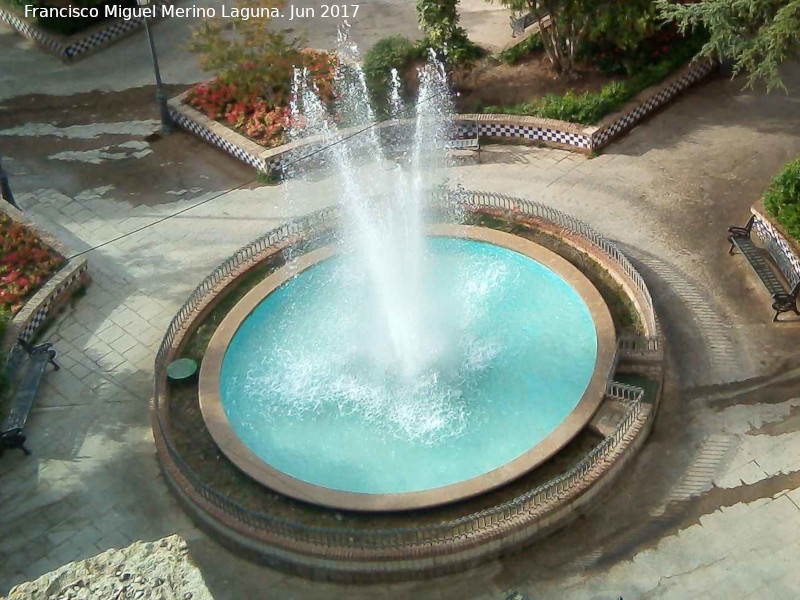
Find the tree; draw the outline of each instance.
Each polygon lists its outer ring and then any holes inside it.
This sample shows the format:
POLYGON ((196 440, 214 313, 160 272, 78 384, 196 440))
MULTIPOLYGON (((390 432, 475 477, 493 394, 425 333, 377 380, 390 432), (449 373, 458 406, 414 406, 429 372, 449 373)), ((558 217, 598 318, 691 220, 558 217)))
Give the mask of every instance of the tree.
POLYGON ((751 87, 758 81, 763 81, 769 90, 780 87, 787 90, 781 78, 779 67, 784 61, 800 57, 800 0, 710 0, 689 4, 675 4, 665 0, 657 0, 658 9, 665 19, 676 21, 681 31, 701 27, 708 31, 710 38, 700 51, 699 56, 728 59, 733 62, 735 75, 747 73, 747 85, 751 87))
POLYGON ((290 95, 291 87, 292 67, 303 65, 304 58, 300 50, 300 40, 287 38, 283 30, 270 29, 270 11, 285 6, 285 0, 238 0, 236 8, 249 10, 251 14, 261 14, 266 15, 247 19, 224 19, 220 17, 205 19, 192 33, 191 50, 199 54, 201 67, 207 71, 219 74, 220 79, 226 83, 235 84, 241 96, 259 97, 273 107, 286 104, 290 95))
POLYGON ((538 23, 545 52, 553 67, 559 74, 572 75, 575 69, 578 52, 587 40, 605 38, 622 48, 632 47, 652 30, 655 20, 655 12, 652 0, 499 0, 504 5, 518 13, 531 13, 538 23))
POLYGON ((437 54, 445 56, 450 64, 459 63, 472 58, 477 54, 477 48, 468 40, 466 32, 459 24, 458 5, 460 0, 416 0, 416 7, 419 25, 425 34, 427 43, 437 54))

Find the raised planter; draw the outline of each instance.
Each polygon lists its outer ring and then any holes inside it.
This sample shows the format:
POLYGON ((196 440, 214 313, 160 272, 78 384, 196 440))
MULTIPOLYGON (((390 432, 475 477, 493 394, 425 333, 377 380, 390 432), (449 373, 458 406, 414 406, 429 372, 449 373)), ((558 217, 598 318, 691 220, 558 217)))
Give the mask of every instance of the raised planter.
POLYGON ((800 281, 800 247, 778 222, 772 219, 767 213, 762 199, 750 208, 754 218, 754 229, 763 246, 767 249, 788 282, 792 285, 800 281))
POLYGON ((684 90, 708 76, 716 68, 714 63, 704 61, 688 64, 659 83, 640 92, 619 111, 606 116, 598 124, 589 126, 560 120, 511 115, 466 114, 456 117, 460 134, 470 138, 476 136, 475 127, 479 128, 480 137, 494 139, 516 139, 588 154, 599 150, 667 103, 684 90))
MULTIPOLYGON (((0 22, 4 22, 24 36, 34 41, 44 49, 66 61, 70 61, 84 57, 98 50, 108 46, 138 30, 144 23, 144 19, 138 18, 127 20, 117 20, 102 22, 70 36, 62 35, 44 30, 26 18, 19 12, 13 8, 6 5, 0 5, 0 22)), ((172 0, 154 0, 152 6, 159 6, 172 3, 172 0)))
MULTIPOLYGON (((716 67, 715 63, 703 61, 687 65, 660 83, 642 91, 619 111, 603 118, 599 124, 591 126, 557 120, 515 115, 461 114, 455 117, 458 136, 475 137, 477 128, 482 139, 511 140, 564 149, 586 154, 598 151, 664 105, 684 90, 707 77, 716 67)), ((277 175, 286 163, 312 151, 320 145, 318 140, 310 139, 267 149, 222 123, 208 118, 202 113, 184 103, 186 92, 169 100, 170 115, 176 124, 264 173, 277 175)), ((408 121, 384 121, 377 126, 382 140, 391 142, 399 137, 398 130, 407 126, 408 121)))
MULTIPOLYGON (((8 350, 19 337, 30 342, 53 316, 67 303, 78 288, 89 284, 91 279, 88 273, 88 265, 85 258, 81 257, 75 259, 71 259, 48 280, 26 303, 8 324, 3 338, 0 342, 0 350, 8 350)), ((0 200, 0 210, 16 221, 24 224, 35 231, 42 241, 67 258, 75 253, 69 248, 48 232, 43 230, 30 220, 20 211, 0 200)))

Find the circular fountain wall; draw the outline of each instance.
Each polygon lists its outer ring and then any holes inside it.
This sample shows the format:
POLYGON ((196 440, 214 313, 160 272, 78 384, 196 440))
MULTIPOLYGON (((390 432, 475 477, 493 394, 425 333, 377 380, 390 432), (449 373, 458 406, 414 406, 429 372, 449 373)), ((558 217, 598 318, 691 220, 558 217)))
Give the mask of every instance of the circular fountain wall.
POLYGON ((614 330, 610 315, 598 291, 578 270, 556 254, 522 238, 487 229, 458 226, 438 226, 429 231, 427 276, 435 279, 437 294, 426 303, 427 338, 412 366, 392 364, 393 353, 375 344, 387 337, 369 311, 369 286, 331 246, 314 251, 277 271, 248 293, 220 324, 207 349, 200 375, 200 405, 215 442, 236 465, 265 485, 293 497, 328 506, 358 510, 395 510, 427 507, 473 496, 516 478, 552 456, 584 427, 602 400, 614 355, 614 330))

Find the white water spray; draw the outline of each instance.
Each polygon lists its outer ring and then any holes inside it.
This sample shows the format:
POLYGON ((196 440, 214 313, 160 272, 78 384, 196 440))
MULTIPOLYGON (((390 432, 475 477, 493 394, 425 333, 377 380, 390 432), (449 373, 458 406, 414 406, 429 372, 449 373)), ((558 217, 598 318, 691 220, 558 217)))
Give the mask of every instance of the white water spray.
MULTIPOLYGON (((409 172, 399 167, 391 170, 392 186, 382 197, 376 197, 374 183, 362 175, 365 169, 379 169, 386 161, 359 58, 358 51, 343 28, 340 32, 338 47, 339 66, 334 77, 337 98, 334 115, 325 106, 307 72, 296 70, 291 108, 293 122, 297 125, 291 135, 293 139, 310 135, 319 136, 322 145, 333 145, 326 153, 339 173, 337 195, 344 214, 345 239, 370 278, 376 311, 365 311, 365 318, 374 318, 375 335, 368 353, 389 368, 409 377, 415 376, 441 353, 442 342, 438 337, 436 324, 427 319, 423 288, 425 249, 423 223, 423 195, 433 183, 431 171, 439 165, 436 161, 449 134, 452 106, 445 70, 433 54, 420 72, 420 88, 417 102, 409 172), (340 130, 339 123, 347 125, 344 131, 340 130)), ((398 74, 394 70, 389 102, 393 117, 400 115, 403 108, 398 74)))

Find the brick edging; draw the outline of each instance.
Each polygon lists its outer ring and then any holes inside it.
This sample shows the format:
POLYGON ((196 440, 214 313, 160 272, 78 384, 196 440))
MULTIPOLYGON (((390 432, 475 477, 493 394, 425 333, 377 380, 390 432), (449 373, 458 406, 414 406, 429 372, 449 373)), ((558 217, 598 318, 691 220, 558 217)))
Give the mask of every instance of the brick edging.
MULTIPOLYGON (((587 126, 576 123, 536 117, 501 114, 461 114, 454 117, 459 136, 475 137, 477 127, 482 138, 517 140, 587 154, 598 151, 667 103, 684 90, 704 79, 714 71, 717 63, 703 61, 688 64, 659 83, 642 91, 619 111, 603 118, 597 125, 587 126)), ((169 100, 169 111, 176 124, 264 173, 279 173, 283 164, 297 157, 298 152, 311 152, 317 142, 314 138, 267 149, 222 123, 209 118, 184 102, 188 91, 169 100)), ((380 137, 396 138, 395 129, 407 126, 409 121, 385 121, 379 125, 380 137)))
MULTIPOLYGON (((11 7, 4 5, 0 9, 0 21, 5 23, 22 35, 32 40, 45 50, 67 62, 83 58, 96 51, 106 47, 133 33, 143 26, 144 18, 137 18, 129 20, 117 20, 100 22, 82 31, 69 36, 62 35, 42 29, 11 7)), ((154 0, 152 6, 171 4, 174 0, 154 0)))
MULTIPOLYGON (((88 262, 83 256, 67 261, 25 304, 9 323, 0 344, 0 349, 9 349, 19 337, 29 342, 71 297, 74 291, 82 285, 88 285, 91 280, 88 271, 88 262)), ((68 257, 74 253, 70 248, 29 219, 20 211, 3 201, 0 205, 0 210, 19 222, 34 230, 40 238, 63 256, 68 257)))

